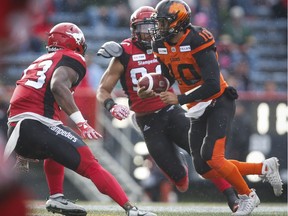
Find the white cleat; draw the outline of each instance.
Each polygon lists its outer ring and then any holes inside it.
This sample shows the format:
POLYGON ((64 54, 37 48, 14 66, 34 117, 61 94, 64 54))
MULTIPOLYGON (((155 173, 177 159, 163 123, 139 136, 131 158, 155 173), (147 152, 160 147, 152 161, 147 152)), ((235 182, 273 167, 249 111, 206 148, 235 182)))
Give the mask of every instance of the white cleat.
POLYGON ((280 196, 281 195, 283 190, 282 185, 283 185, 279 172, 279 160, 275 157, 274 157, 264 160, 262 170, 262 175, 260 176, 263 180, 263 182, 269 182, 273 188, 274 193, 276 196, 280 196))
POLYGON ((232 215, 243 216, 251 215, 249 214, 260 204, 260 200, 257 195, 254 189, 253 188, 251 192, 248 197, 246 194, 242 195, 238 195, 239 197, 239 206, 236 212, 232 213, 232 215))
POLYGON ((126 212, 127 216, 158 216, 154 213, 145 211, 141 210, 140 210, 136 207, 134 207, 130 209, 126 212))
POLYGON ((50 196, 46 203, 46 208, 49 212, 56 213, 68 216, 86 216, 87 214, 86 210, 81 206, 76 204, 69 200, 65 198, 63 194, 59 194, 59 195, 50 196))

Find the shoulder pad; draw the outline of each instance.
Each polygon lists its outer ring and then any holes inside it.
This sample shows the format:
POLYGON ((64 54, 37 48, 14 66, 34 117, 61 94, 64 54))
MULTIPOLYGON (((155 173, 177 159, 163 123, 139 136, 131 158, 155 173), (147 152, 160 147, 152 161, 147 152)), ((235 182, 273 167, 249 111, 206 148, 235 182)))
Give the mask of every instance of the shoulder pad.
POLYGON ((121 56, 123 52, 123 50, 122 46, 114 41, 110 41, 105 43, 104 43, 98 51, 97 53, 98 57, 100 55, 106 58, 117 57, 121 56))

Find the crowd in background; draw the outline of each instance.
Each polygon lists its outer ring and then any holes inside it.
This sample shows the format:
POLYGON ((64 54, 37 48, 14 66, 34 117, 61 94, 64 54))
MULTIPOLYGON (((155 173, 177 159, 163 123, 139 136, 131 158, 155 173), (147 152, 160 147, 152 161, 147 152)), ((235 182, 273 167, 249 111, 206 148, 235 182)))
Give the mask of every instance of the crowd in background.
MULTIPOLYGON (((100 3, 90 0, 83 1, 71 0, 14 0, 11 2, 5 2, 1 10, 3 18, 1 22, 0 42, 1 48, 0 56, 7 55, 24 55, 27 53, 38 53, 45 52, 45 43, 48 31, 55 23, 53 17, 58 14, 71 14, 77 25, 83 26, 87 26, 91 29, 92 33, 98 36, 97 40, 105 40, 105 38, 101 38, 101 34, 114 28, 129 28, 129 21, 131 12, 140 6, 147 4, 155 7, 158 1, 154 0, 136 1, 126 1, 111 0, 100 3), (82 17, 77 17, 80 13, 82 17)), ((280 18, 287 17, 287 1, 277 0, 187 0, 192 12, 192 23, 195 25, 200 25, 205 27, 213 33, 216 41, 222 73, 226 76, 229 83, 241 91, 257 90, 252 87, 250 77, 258 60, 253 51, 253 47, 258 45, 253 33, 253 29, 248 26, 249 21, 255 19, 255 7, 269 10, 271 18, 280 18)), ((88 74, 82 86, 86 87, 90 87, 96 90, 104 69, 100 67, 95 59, 96 55, 92 51, 87 55, 88 65, 88 74)), ((1 104, 7 104, 6 97, 1 100, 1 104)), ((0 79, 0 85, 6 84, 0 79)), ((268 82, 273 84, 273 80, 268 82)))
MULTIPOLYGON (((6 49, 1 50, 7 54, 24 54, 28 52, 45 52, 45 41, 49 30, 54 23, 53 17, 58 14, 70 13, 76 23, 82 25, 89 26, 93 34, 97 35, 99 40, 101 40, 101 35, 114 28, 129 28, 129 20, 131 12, 138 7, 146 3, 152 6, 156 5, 158 1, 154 0, 148 0, 139 2, 133 1, 107 1, 107 4, 100 4, 96 1, 58 0, 26 0, 24 1, 14 0, 14 5, 10 14, 8 14, 5 25, 9 27, 7 35, 10 39, 9 43, 2 42, 6 45, 6 49), (81 17, 77 18, 80 13, 81 17), (19 8, 15 6, 19 4, 19 8)), ((247 25, 249 21, 255 19, 255 13, 252 12, 256 7, 269 9, 271 18, 287 17, 287 2, 282 0, 213 0, 186 0, 191 8, 194 25, 200 25, 205 27, 213 33, 216 40, 219 56, 219 60, 223 74, 233 81, 233 78, 237 80, 237 89, 246 91, 253 90, 249 78, 249 74, 254 69, 257 58, 253 52, 253 46, 257 45, 252 29, 247 25)))

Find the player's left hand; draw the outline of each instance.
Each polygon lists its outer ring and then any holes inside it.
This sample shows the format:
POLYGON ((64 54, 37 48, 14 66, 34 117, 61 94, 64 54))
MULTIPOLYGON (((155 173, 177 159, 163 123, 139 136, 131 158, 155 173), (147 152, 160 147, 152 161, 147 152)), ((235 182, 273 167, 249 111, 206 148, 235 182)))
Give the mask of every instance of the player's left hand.
POLYGON ((167 91, 163 92, 162 92, 159 94, 160 98, 164 103, 169 104, 176 104, 180 103, 178 101, 177 95, 171 92, 167 91))
POLYGON ((79 122, 77 125, 77 126, 81 133, 82 138, 87 139, 85 138, 92 139, 96 139, 96 140, 103 137, 102 136, 100 133, 99 133, 88 124, 86 120, 85 122, 79 122))
POLYGON ((157 96, 156 95, 156 93, 152 90, 145 90, 145 87, 140 87, 142 88, 138 88, 137 93, 138 96, 143 99, 153 97, 157 96))

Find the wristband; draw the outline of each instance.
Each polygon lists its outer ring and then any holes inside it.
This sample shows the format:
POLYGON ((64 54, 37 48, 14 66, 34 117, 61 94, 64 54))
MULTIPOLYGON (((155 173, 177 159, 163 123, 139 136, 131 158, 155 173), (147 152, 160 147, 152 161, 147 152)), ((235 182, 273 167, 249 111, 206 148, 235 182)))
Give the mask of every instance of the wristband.
POLYGON ((115 101, 111 98, 109 98, 105 100, 104 102, 104 106, 109 112, 113 106, 116 105, 115 101))
POLYGON ((73 113, 69 116, 73 122, 77 124, 81 122, 85 122, 85 120, 80 111, 77 111, 73 113))

